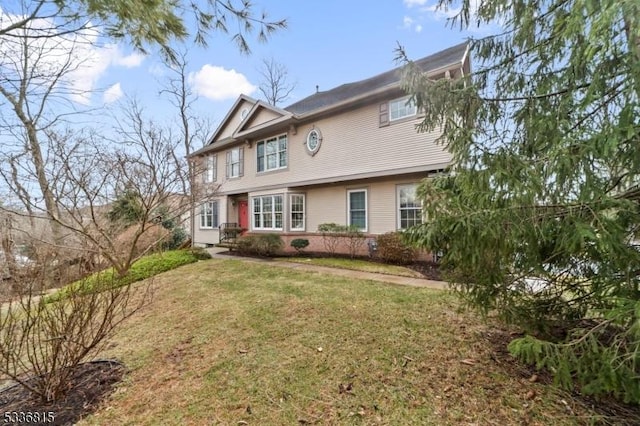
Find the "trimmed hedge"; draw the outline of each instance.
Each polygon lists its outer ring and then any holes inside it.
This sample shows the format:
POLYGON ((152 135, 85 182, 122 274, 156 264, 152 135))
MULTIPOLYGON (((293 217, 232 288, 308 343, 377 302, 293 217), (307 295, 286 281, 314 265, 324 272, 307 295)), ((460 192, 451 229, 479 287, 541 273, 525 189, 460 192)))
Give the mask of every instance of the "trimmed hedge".
POLYGON ((284 248, 284 243, 280 235, 271 233, 269 234, 261 234, 245 236, 238 239, 237 250, 240 254, 267 256, 273 256, 284 248))
POLYGON ((309 246, 310 243, 308 239, 298 238, 297 239, 293 239, 290 244, 298 253, 302 253, 302 252, 305 248, 309 246))

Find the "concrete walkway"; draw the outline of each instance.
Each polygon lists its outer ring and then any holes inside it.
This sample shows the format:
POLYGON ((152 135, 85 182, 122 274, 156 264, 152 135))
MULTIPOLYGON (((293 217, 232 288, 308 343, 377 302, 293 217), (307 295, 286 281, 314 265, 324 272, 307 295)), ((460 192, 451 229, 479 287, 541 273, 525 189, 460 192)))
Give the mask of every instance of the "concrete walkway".
POLYGON ((224 248, 213 247, 206 250, 216 259, 230 259, 262 264, 272 266, 285 267, 305 271, 316 272, 324 274, 331 274, 344 277, 377 281, 400 285, 436 289, 442 290, 448 288, 447 282, 428 280, 429 279, 406 277, 387 274, 367 272, 343 269, 314 265, 291 262, 252 258, 229 255, 228 249, 224 248))

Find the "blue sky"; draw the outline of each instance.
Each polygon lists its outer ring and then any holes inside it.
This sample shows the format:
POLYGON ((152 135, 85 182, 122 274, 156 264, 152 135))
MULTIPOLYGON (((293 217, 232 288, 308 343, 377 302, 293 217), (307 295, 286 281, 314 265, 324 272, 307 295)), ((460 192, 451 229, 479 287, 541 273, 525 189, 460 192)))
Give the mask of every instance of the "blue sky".
MULTIPOLYGON (((312 94, 317 84, 321 90, 328 90, 341 84, 366 78, 396 67, 394 50, 399 42, 412 58, 420 58, 465 40, 470 35, 448 27, 445 13, 434 11, 435 0, 385 0, 375 3, 363 0, 288 1, 284 0, 255 1, 257 10, 264 10, 273 18, 287 18, 289 28, 279 31, 264 45, 250 38, 252 54, 248 56, 240 53, 226 34, 213 33, 207 49, 192 46, 188 49, 189 69, 194 90, 199 93, 197 108, 199 114, 206 114, 217 126, 241 91, 250 96, 260 98, 257 88, 260 82, 259 67, 263 59, 272 57, 287 68, 291 80, 298 84, 285 105, 312 94)), ((157 96, 158 86, 157 80, 162 78, 162 67, 154 56, 147 56, 134 67, 112 66, 100 78, 99 85, 106 89, 118 83, 122 95, 135 96, 159 115, 171 113, 157 96)))

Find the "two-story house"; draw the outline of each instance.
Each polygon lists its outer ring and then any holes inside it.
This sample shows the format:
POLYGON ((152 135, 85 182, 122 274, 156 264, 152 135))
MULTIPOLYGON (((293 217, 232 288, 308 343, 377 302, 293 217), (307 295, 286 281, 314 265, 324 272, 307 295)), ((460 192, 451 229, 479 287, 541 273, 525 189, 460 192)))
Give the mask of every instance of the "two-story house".
MULTIPOLYGON (((416 187, 420 180, 450 166, 451 155, 434 142, 440 133, 417 133, 416 126, 423 117, 400 87, 400 68, 364 80, 342 85, 327 91, 320 91, 285 108, 279 108, 243 95, 239 97, 212 136, 209 143, 192 155, 204 169, 202 183, 217 188, 216 196, 196 209, 193 242, 197 245, 212 245, 220 241, 219 226, 224 223, 236 223, 248 233, 276 232, 282 235, 287 247, 293 238, 308 238, 312 244, 308 249, 321 250, 317 228, 322 222, 358 226, 368 237, 409 227, 422 222, 422 204, 416 197, 416 187)), ((458 78, 470 71, 468 47, 465 42, 416 61, 431 78, 458 78)))

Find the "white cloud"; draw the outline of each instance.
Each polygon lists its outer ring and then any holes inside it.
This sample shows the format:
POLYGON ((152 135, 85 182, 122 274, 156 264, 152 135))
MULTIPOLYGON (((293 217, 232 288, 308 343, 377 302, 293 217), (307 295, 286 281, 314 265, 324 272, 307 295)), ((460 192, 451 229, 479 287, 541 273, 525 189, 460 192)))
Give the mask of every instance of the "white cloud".
MULTIPOLYGON (((446 9, 440 8, 436 5, 432 5, 426 7, 421 10, 431 13, 437 20, 443 19, 447 19, 452 18, 459 14, 461 10, 461 7, 447 8, 446 9)), ((472 0, 471 8, 470 12, 472 17, 475 13, 475 9, 472 8, 474 3, 472 0)))
POLYGON ((116 101, 122 97, 123 96, 123 92, 120 84, 119 82, 106 89, 103 95, 103 99, 104 103, 111 103, 116 101))
POLYGON ((412 29, 416 32, 419 33, 423 30, 423 26, 420 24, 415 24, 415 20, 409 16, 405 16, 404 15, 402 28, 405 29, 412 29))
POLYGON ((146 57, 142 54, 135 52, 128 55, 122 55, 118 48, 117 55, 113 59, 113 64, 119 66, 127 68, 134 68, 140 66, 145 58, 146 57))
POLYGON ((166 75, 166 67, 163 65, 159 63, 152 63, 148 68, 148 72, 153 76, 158 77, 162 77, 166 75))
POLYGON ((196 93, 211 100, 218 101, 232 99, 241 94, 250 94, 258 88, 251 84, 243 74, 239 73, 233 69, 229 70, 222 67, 206 64, 199 71, 190 73, 188 77, 189 81, 196 93))
MULTIPOLYGON (((445 4, 444 6, 439 8, 437 0, 403 0, 404 5, 410 9, 416 7, 418 18, 426 16, 437 21, 451 19, 459 15, 462 9, 460 2, 455 2, 449 5, 445 4)), ((467 31, 475 33, 489 33, 497 27, 503 27, 499 22, 481 23, 478 27, 473 24, 475 16, 477 17, 479 7, 481 6, 482 0, 469 0, 469 13, 471 20, 471 24, 467 31)), ((404 23, 404 28, 412 28, 417 32, 421 32, 424 27, 420 24, 414 24, 416 17, 405 16, 403 21, 404 23)))
POLYGON ((403 0, 403 2, 407 7, 411 8, 415 6, 424 6, 427 2, 429 0, 403 0))
POLYGON ((91 94, 95 89, 99 81, 111 66, 121 66, 127 68, 137 67, 142 63, 144 56, 137 53, 133 53, 128 55, 124 54, 119 46, 114 44, 109 44, 101 47, 82 45, 79 48, 78 56, 84 58, 75 70, 70 75, 75 90, 71 97, 74 101, 82 104, 89 105, 91 101, 91 94))
MULTIPOLYGON (((32 40, 30 44, 32 55, 38 58, 36 73, 43 75, 43 80, 51 80, 51 76, 60 74, 61 78, 57 85, 65 92, 69 98, 75 102, 86 105, 90 105, 92 93, 96 90, 99 81, 107 72, 110 67, 116 66, 130 68, 140 66, 145 56, 138 53, 125 54, 120 46, 115 44, 101 44, 100 31, 96 28, 90 28, 78 33, 60 35, 52 19, 37 19, 30 22, 30 30, 37 31, 41 34, 45 33, 51 36, 32 40)), ((7 57, 20 57, 21 53, 19 43, 14 43, 9 37, 0 41, 0 55, 7 57)), ((0 69, 6 73, 17 75, 21 74, 20 61, 8 61, 0 64, 0 69)), ((0 9, 0 22, 5 26, 20 19, 22 16, 5 13, 0 9)))

